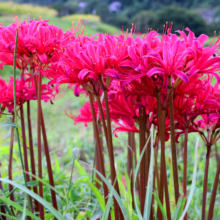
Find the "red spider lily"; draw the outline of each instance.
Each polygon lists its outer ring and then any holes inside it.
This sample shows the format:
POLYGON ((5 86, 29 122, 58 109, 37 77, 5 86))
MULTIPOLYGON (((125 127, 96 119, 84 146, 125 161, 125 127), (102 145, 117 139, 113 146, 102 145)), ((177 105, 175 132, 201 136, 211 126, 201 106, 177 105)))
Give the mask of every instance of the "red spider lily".
MULTIPOLYGON (((80 114, 77 116, 76 116, 72 114, 74 113, 65 111, 65 114, 72 119, 73 119, 74 123, 74 124, 79 123, 84 123, 84 124, 86 127, 88 123, 92 122, 92 116, 91 112, 90 103, 88 102, 86 102, 84 106, 80 108, 80 114)), ((96 116, 97 117, 99 113, 99 110, 97 102, 95 102, 93 103, 96 116)), ((99 115, 99 120, 101 120, 100 116, 99 115)))
POLYGON ((74 31, 73 28, 65 33, 59 28, 53 25, 49 25, 47 20, 41 20, 39 21, 31 20, 27 22, 25 21, 21 23, 14 23, 7 27, 1 27, 0 32, 0 60, 2 60, 4 64, 10 65, 13 63, 13 57, 7 54, 13 54, 15 45, 16 29, 19 28, 18 37, 17 56, 20 61, 22 65, 18 65, 19 68, 26 68, 27 64, 36 67, 38 66, 42 68, 41 64, 47 64, 59 60, 60 54, 64 51, 64 47, 76 39, 75 34, 79 29, 80 23, 74 31), (11 57, 12 61, 8 61, 11 57))
MULTIPOLYGON (((29 78, 25 79, 25 76, 22 76, 20 80, 16 79, 16 101, 18 106, 24 105, 23 104, 23 103, 29 100, 36 100, 36 94, 34 82, 33 78, 29 78)), ((0 89, 0 104, 1 102, 3 108, 8 108, 8 112, 12 112, 14 108, 14 102, 13 81, 13 77, 10 77, 9 82, 10 83, 6 83, 3 79, 0 79, 1 80, 0 89)), ((41 98, 46 102, 52 99, 55 95, 54 90, 46 85, 47 84, 42 84, 42 94, 41 98)))
POLYGON ((172 42, 164 41, 161 48, 161 54, 159 53, 155 53, 151 52, 146 56, 153 58, 153 61, 159 66, 153 68, 149 70, 147 74, 150 78, 153 75, 158 74, 162 76, 170 76, 174 75, 177 76, 183 80, 183 81, 188 82, 188 78, 186 74, 186 73, 183 72, 182 67, 184 62, 184 58, 190 53, 187 51, 185 51, 185 44, 176 37, 175 38, 171 38, 171 39, 175 39, 175 42, 172 42))
POLYGON ((129 127, 133 127, 134 123, 134 119, 138 118, 137 117, 135 106, 136 101, 136 97, 134 96, 127 96, 126 98, 126 94, 122 92, 118 91, 120 92, 114 94, 109 93, 109 100, 111 119, 114 120, 122 120, 125 124, 131 126, 129 127))
POLYGON ((85 67, 84 69, 80 71, 79 75, 79 79, 83 80, 85 77, 89 77, 95 81, 97 81, 101 75, 105 74, 108 76, 115 78, 119 78, 119 75, 117 69, 122 65, 124 65, 123 61, 126 57, 127 55, 126 46, 122 43, 116 42, 116 38, 109 36, 107 36, 103 41, 102 43, 98 43, 98 45, 91 43, 84 45, 85 49, 80 52, 79 55, 79 59, 84 63, 85 67))

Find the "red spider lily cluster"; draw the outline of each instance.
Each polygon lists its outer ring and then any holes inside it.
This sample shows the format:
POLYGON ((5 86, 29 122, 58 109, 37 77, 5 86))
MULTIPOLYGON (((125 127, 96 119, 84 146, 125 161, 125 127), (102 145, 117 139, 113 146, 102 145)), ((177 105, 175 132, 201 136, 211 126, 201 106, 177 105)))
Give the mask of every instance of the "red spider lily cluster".
MULTIPOLYGON (((208 129, 212 131, 218 130, 218 126, 212 126, 218 122, 219 98, 219 86, 220 77, 218 73, 220 69, 220 61, 218 48, 219 44, 219 39, 214 43, 204 48, 204 44, 208 38, 205 34, 196 38, 193 32, 186 28, 189 32, 188 36, 182 31, 178 31, 179 37, 177 34, 165 33, 161 36, 156 32, 152 31, 142 38, 140 37, 134 38, 131 34, 115 36, 98 34, 98 40, 94 40, 94 36, 90 38, 86 37, 79 38, 66 48, 59 61, 53 65, 44 72, 46 77, 53 79, 53 83, 70 83, 75 85, 74 90, 76 96, 86 91, 101 95, 104 88, 108 88, 108 94, 111 117, 113 121, 121 125, 115 130, 115 134, 119 131, 126 131, 139 132, 137 126, 139 114, 138 108, 145 108, 145 112, 148 117, 145 129, 149 130, 152 124, 158 127, 157 106, 156 93, 160 90, 162 108, 169 112, 168 100, 168 96, 171 90, 173 90, 173 95, 175 122, 176 129, 183 130, 175 135, 177 141, 180 134, 184 132, 187 126, 190 132, 202 132, 208 129), (213 75, 218 81, 212 86, 213 79, 213 75), (202 116, 203 120, 198 117, 202 116), (210 129, 208 127, 212 125, 210 129)), ((80 112, 80 116, 73 118, 75 122, 88 122, 93 120, 89 113, 89 103, 86 103, 80 112)), ((169 140, 169 113, 166 116, 166 140, 169 140)))
MULTIPOLYGON (((220 38, 215 39, 207 46, 203 46, 209 37, 203 34, 198 37, 188 28, 186 28, 187 34, 183 31, 177 31, 171 34, 171 26, 165 26, 162 35, 155 31, 151 31, 142 37, 135 37, 133 26, 130 32, 122 32, 118 35, 96 34, 90 37, 83 35, 83 31, 79 33, 80 25, 64 33, 60 28, 49 24, 43 20, 33 21, 12 24, 8 27, 0 26, 0 55, 1 67, 5 65, 13 65, 16 33, 18 27, 18 37, 16 65, 21 71, 21 78, 16 80, 16 89, 17 105, 21 106, 27 101, 39 99, 46 101, 54 99, 60 89, 60 84, 68 84, 69 88, 73 89, 76 97, 83 93, 91 100, 81 108, 79 116, 75 116, 71 113, 65 113, 77 123, 82 122, 86 124, 92 121, 97 142, 99 138, 97 126, 97 121, 101 122, 105 135, 110 160, 112 183, 114 183, 116 172, 114 165, 114 156, 111 127, 111 120, 115 128, 113 132, 116 137, 118 132, 139 133, 141 151, 144 147, 152 126, 156 131, 154 146, 158 148, 159 140, 161 144, 161 159, 160 178, 157 174, 159 198, 163 204, 163 191, 166 186, 165 142, 171 140, 173 170, 174 174, 174 185, 176 204, 180 196, 177 167, 176 146, 180 135, 185 134, 184 158, 187 157, 187 142, 189 133, 198 133, 204 141, 207 148, 206 162, 207 166, 212 145, 220 138, 219 132, 220 124, 220 74, 220 55, 218 50, 220 38), (48 84, 41 84, 41 76, 50 79, 48 84), (37 94, 40 89, 40 98, 37 94)), ((9 112, 13 112, 13 78, 9 79, 9 84, 0 78, 0 93, 1 113, 7 107, 9 112)), ((146 155, 141 164, 139 188, 141 211, 143 215, 148 174, 149 162, 146 155)), ((204 182, 202 219, 205 219, 207 180, 205 176, 204 182)), ((99 170, 104 176, 105 172, 101 150, 98 142, 98 158, 100 165, 99 170)), ((183 195, 187 197, 186 184, 186 178, 187 160, 184 159, 184 165, 183 195)), ((115 219, 124 219, 115 201, 115 219)), ((107 198, 108 190, 103 183, 105 197, 107 198)), ((118 184, 116 180, 115 188, 119 195, 118 184)), ((166 201, 169 201, 169 195, 165 193, 166 201)), ((167 214, 169 219, 170 210, 167 206, 167 214)), ((208 215, 212 216, 213 211, 212 207, 208 215)), ((149 148, 145 154, 150 154, 149 148)), ((158 219, 162 214, 158 212, 158 219)))

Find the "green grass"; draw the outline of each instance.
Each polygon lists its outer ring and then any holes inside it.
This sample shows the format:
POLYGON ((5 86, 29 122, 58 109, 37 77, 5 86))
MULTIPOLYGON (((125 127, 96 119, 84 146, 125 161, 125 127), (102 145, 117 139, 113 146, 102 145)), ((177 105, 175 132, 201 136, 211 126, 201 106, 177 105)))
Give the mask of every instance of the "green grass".
POLYGON ((11 15, 13 16, 16 12, 17 16, 19 14, 27 14, 29 13, 33 15, 37 15, 41 13, 47 16, 55 16, 57 13, 57 11, 53 9, 47 7, 37 6, 39 5, 23 4, 18 4, 12 1, 7 1, 5 2, 0 2, 0 14, 3 15, 11 15))
MULTIPOLYGON (((99 32, 104 34, 108 32, 110 34, 115 34, 115 32, 118 33, 120 32, 120 29, 110 25, 102 23, 101 21, 87 20, 82 20, 83 23, 84 21, 85 29, 84 34, 88 33, 89 36, 99 32)), ((72 20, 72 18, 70 16, 69 18, 63 17, 63 18, 52 16, 44 16, 42 13, 42 19, 47 20, 49 20, 48 24, 52 24, 59 27, 64 31, 71 29, 73 21, 75 22, 75 26, 76 26, 78 22, 78 18, 77 20, 72 20)), ((3 25, 3 26, 7 26, 14 22, 14 19, 12 15, 9 15, 5 16, 0 16, 0 23, 4 24, 3 25)), ((23 14, 18 16, 20 20, 21 21, 26 20, 28 19, 28 15, 23 15, 23 14)), ((31 15, 31 19, 39 19, 39 16, 35 16, 31 15)))

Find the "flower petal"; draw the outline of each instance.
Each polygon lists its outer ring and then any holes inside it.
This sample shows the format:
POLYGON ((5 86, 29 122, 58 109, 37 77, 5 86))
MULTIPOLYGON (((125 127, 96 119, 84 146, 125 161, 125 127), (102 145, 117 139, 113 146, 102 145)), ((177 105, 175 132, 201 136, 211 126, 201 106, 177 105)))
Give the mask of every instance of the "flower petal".
POLYGON ((188 77, 184 72, 177 70, 172 73, 177 76, 183 80, 183 81, 188 82, 188 77))
POLYGON ((86 75, 91 72, 91 70, 85 69, 84 69, 80 71, 78 77, 79 79, 83 80, 86 75))
POLYGON ((157 67, 152 68, 149 72, 148 70, 147 76, 150 77, 155 74, 165 74, 165 73, 164 69, 157 67))

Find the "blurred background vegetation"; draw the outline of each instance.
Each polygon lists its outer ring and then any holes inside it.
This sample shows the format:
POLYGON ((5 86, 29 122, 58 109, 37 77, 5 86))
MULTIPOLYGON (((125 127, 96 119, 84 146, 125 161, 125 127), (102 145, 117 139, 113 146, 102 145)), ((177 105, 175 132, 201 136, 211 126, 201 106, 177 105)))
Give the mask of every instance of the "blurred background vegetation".
MULTIPOLYGON (((163 24, 167 23, 165 21, 173 22, 173 30, 181 30, 186 27, 188 27, 198 35, 202 33, 212 36, 214 31, 220 32, 220 0, 139 0, 14 0, 14 2, 4 1, 6 0, 0 0, 0 16, 16 13, 21 14, 25 14, 29 13, 33 15, 36 15, 40 13, 45 16, 55 16, 62 17, 66 16, 70 17, 75 14, 74 21, 79 14, 83 15, 86 21, 90 21, 94 27, 94 29, 99 29, 100 22, 114 26, 121 29, 123 25, 124 29, 130 28, 132 23, 136 23, 136 31, 140 33, 146 33, 149 27, 162 33, 163 24), (25 4, 21 7, 14 3, 25 4), (36 5, 31 8, 29 4, 36 5), (45 6, 43 7, 37 7, 37 5, 45 6), (51 9, 45 8, 46 5, 51 9)), ((109 26, 104 26, 104 30, 107 27, 112 31, 109 26)), ((103 32, 102 27, 100 31, 98 32, 103 32)))

